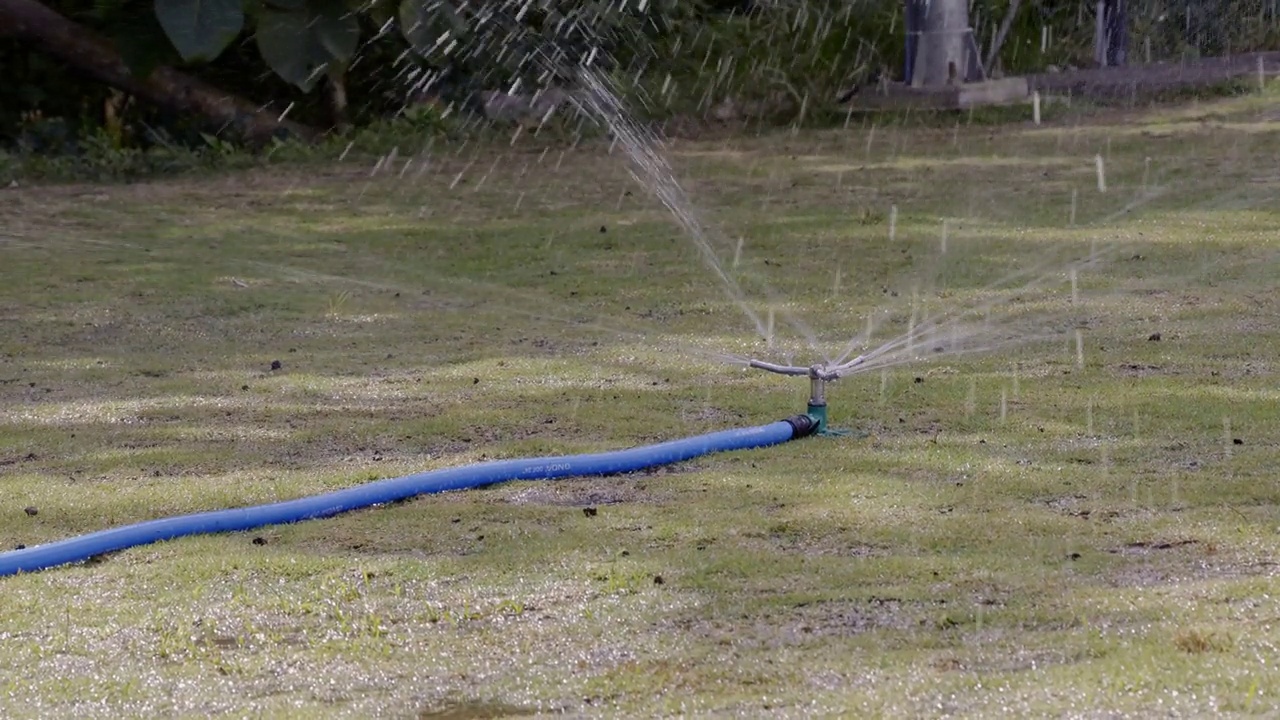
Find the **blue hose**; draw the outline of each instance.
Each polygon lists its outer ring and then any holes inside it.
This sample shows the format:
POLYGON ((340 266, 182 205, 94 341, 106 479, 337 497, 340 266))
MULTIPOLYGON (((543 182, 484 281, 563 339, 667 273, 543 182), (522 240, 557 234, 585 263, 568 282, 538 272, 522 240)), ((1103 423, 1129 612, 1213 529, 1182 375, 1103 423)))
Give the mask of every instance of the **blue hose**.
POLYGON ((361 508, 407 499, 418 495, 481 487, 512 480, 537 480, 625 473, 686 460, 712 453, 774 445, 810 434, 817 426, 806 414, 766 425, 711 433, 679 440, 614 452, 542 458, 492 461, 469 466, 423 472, 305 498, 255 506, 191 514, 137 523, 29 548, 0 553, 0 577, 25 572, 33 572, 136 546, 197 534, 243 531, 265 526, 328 517, 361 508))

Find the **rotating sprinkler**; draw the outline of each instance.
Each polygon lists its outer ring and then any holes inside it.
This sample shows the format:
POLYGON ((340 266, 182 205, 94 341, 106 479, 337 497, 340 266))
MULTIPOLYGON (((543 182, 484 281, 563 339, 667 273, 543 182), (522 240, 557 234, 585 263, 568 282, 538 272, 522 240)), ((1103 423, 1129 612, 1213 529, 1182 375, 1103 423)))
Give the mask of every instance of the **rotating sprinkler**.
POLYGON ((810 393, 806 413, 815 423, 816 427, 813 434, 830 437, 848 436, 852 432, 848 430, 831 428, 828 423, 828 410, 825 392, 827 382, 837 380, 865 361, 865 356, 858 356, 852 360, 839 364, 816 364, 809 366, 796 366, 779 364, 753 359, 748 362, 749 367, 783 375, 808 377, 810 381, 810 393))

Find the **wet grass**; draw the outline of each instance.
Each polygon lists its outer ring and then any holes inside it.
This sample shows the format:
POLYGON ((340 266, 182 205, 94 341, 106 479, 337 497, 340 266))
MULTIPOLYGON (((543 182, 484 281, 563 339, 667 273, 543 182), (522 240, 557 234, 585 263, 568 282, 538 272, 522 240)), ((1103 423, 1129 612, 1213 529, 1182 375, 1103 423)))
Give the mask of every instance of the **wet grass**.
MULTIPOLYGON (((1260 714, 1276 711, 1277 429, 1276 136, 1248 99, 1094 118, 1088 125, 869 129, 675 145, 685 185, 726 232, 725 262, 745 237, 735 273, 764 312, 764 285, 837 347, 877 308, 907 309, 911 286, 933 309, 970 303, 1010 269, 1113 248, 1108 262, 1081 274, 1079 304, 1062 287, 1023 298, 1084 333, 1080 364, 1073 336, 986 356, 947 358, 844 380, 829 389, 835 422, 869 434, 710 457, 632 477, 517 484, 430 497, 317 522, 140 547, 92 563, 0 580, 0 715, 197 715, 498 717, 525 714, 953 715, 1260 714), (1105 156, 1107 193, 1096 190, 1097 154, 1105 156)), ((684 240, 601 147, 543 154, 518 148, 438 158, 428 171, 376 176, 357 163, 141 185, 4 190, 0 220, 0 548, 28 545, 159 516, 290 498, 413 471, 500 457, 610 449, 781 418, 804 409, 805 385, 708 361, 705 352, 769 353, 684 240)))

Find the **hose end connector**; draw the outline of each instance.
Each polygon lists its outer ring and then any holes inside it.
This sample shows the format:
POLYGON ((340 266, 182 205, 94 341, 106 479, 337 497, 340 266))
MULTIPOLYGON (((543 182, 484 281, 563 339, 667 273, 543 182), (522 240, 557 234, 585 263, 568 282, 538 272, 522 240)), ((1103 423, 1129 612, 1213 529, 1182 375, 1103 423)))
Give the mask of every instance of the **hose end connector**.
POLYGON ((806 414, 800 414, 785 419, 784 421, 791 425, 793 432, 793 439, 805 437, 815 433, 819 430, 819 423, 812 417, 806 414))

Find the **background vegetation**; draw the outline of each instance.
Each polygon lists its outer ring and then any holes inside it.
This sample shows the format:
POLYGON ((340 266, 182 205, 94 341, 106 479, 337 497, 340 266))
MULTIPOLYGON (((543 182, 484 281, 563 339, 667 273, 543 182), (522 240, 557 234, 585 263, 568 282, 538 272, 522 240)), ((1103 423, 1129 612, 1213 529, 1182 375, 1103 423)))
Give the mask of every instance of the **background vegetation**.
MULTIPOLYGON (((619 11, 613 3, 586 0, 544 0, 534 3, 451 3, 437 0, 225 0, 197 4, 179 0, 48 0, 44 6, 97 36, 122 56, 133 74, 146 79, 158 66, 169 65, 254 105, 327 132, 387 121, 411 105, 433 100, 460 106, 479 89, 507 89, 520 77, 527 86, 552 82, 531 58, 579 60, 594 52, 593 61, 612 64, 627 87, 647 93, 646 111, 661 116, 712 116, 729 101, 767 120, 795 121, 798 114, 830 104, 841 91, 878 76, 900 76, 904 44, 901 5, 891 0, 807 0, 780 2, 741 0, 661 0, 619 11)), ((32 0, 0 1, 0 64, 7 82, 0 88, 0 150, 19 155, 89 156, 126 148, 198 149, 215 154, 237 138, 228 129, 117 91, 56 56, 56 48, 3 26, 6 7, 32 0)), ((1279 47, 1274 0, 1144 0, 1129 7, 1133 62, 1279 47)), ((1086 65, 1092 53, 1093 12, 1091 3, 1042 0, 1017 4, 1006 40, 1000 44, 997 64, 1003 72, 1030 72, 1086 65)), ((971 18, 985 56, 1010 8, 1009 0, 977 0, 971 18)))

